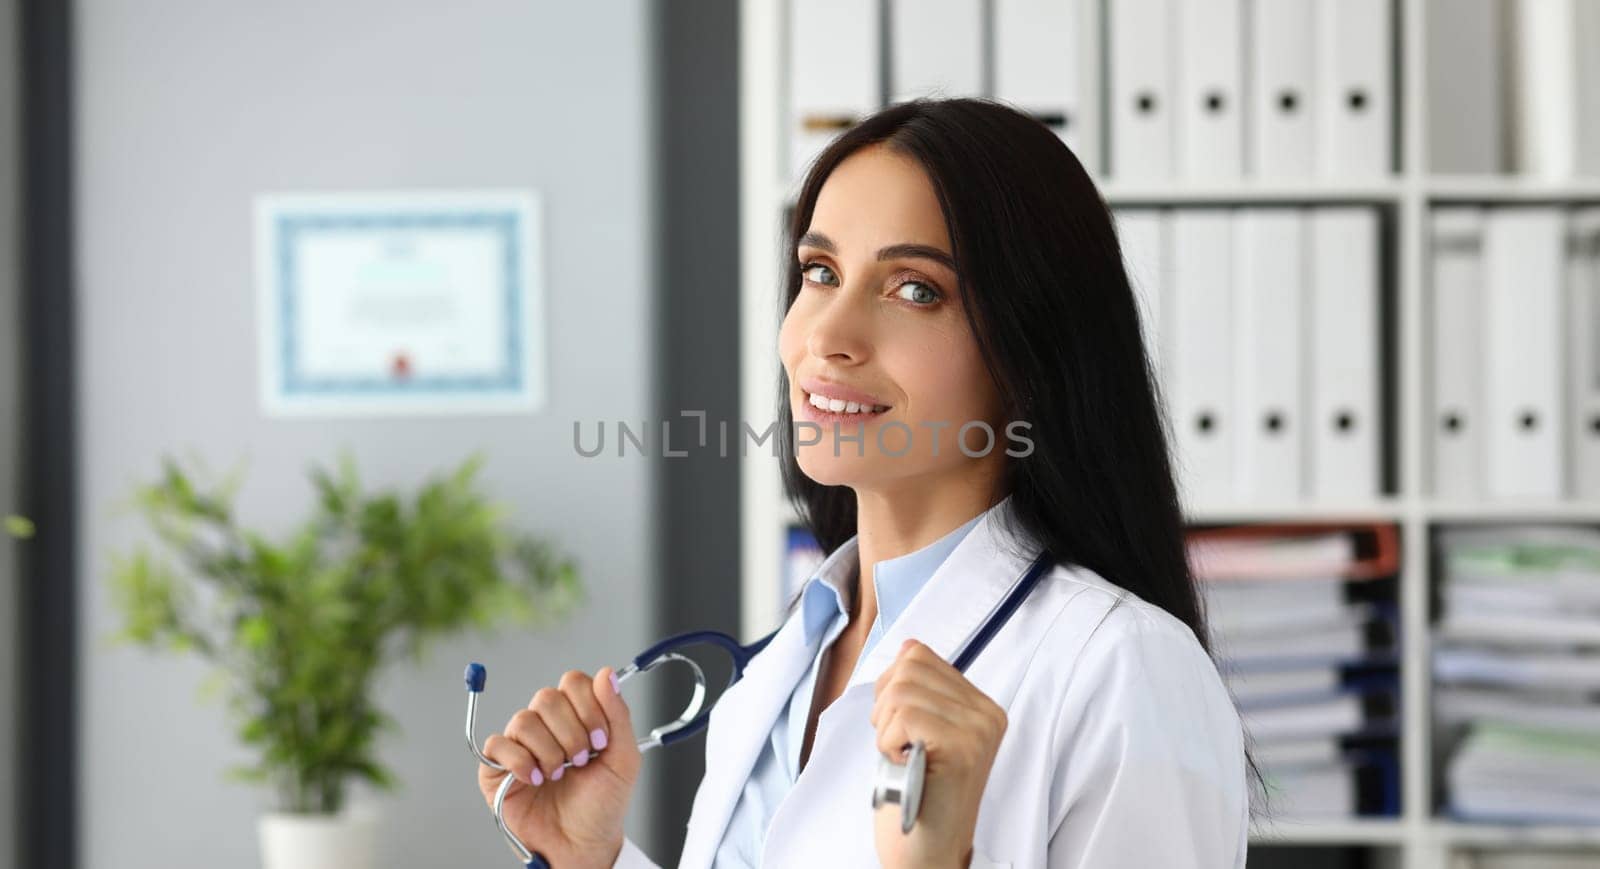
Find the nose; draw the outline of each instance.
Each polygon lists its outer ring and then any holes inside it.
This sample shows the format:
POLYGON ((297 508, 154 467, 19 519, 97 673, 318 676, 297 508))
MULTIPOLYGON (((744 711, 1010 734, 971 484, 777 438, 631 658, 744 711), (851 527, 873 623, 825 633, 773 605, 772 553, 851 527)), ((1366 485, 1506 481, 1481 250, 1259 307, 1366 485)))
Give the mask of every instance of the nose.
POLYGON ((813 313, 808 324, 806 347, 812 356, 846 364, 862 362, 867 356, 870 346, 870 314, 868 308, 858 300, 867 294, 851 292, 848 287, 840 286, 813 313))

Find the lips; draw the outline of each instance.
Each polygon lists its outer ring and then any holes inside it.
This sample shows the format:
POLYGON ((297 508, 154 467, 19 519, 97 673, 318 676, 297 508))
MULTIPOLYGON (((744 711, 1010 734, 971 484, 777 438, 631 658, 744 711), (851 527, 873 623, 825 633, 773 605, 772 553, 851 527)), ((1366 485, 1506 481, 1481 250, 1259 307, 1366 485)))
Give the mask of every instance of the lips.
POLYGON ((862 425, 878 418, 888 412, 891 408, 870 393, 833 382, 813 379, 805 379, 798 382, 805 394, 803 402, 796 411, 796 418, 826 426, 862 425))

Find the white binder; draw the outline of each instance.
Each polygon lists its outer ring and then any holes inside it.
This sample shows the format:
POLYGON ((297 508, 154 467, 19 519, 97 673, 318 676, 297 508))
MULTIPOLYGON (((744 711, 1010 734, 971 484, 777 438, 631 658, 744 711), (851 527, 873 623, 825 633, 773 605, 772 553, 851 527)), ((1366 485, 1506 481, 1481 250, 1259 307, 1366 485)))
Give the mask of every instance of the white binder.
POLYGON ((1175 40, 1170 0, 1122 0, 1106 4, 1110 37, 1110 146, 1109 175, 1119 181, 1158 180, 1171 178, 1174 172, 1174 71, 1171 65, 1175 40))
POLYGON ((1242 0, 1176 0, 1179 67, 1176 88, 1179 102, 1174 116, 1179 175, 1189 179, 1218 180, 1237 179, 1243 175, 1243 124, 1242 120, 1243 42, 1242 0))
POLYGON ((1025 111, 1057 132, 1092 174, 1100 173, 1094 105, 1098 94, 1098 39, 1091 28, 1098 26, 1093 0, 993 0, 995 97, 1025 111))
MULTIPOLYGON (((958 97, 979 96, 984 93, 984 0, 889 0, 890 103, 896 103, 919 97, 958 97)), ((861 6, 870 8, 876 4, 857 0, 861 6)), ((831 46, 825 51, 830 57, 834 54, 831 46)))
POLYGON ((1125 266, 1139 312, 1144 343, 1158 382, 1164 386, 1166 382, 1164 359, 1170 355, 1171 331, 1164 318, 1172 306, 1169 300, 1170 270, 1166 266, 1169 245, 1167 219, 1162 211, 1150 208, 1116 209, 1115 214, 1119 239, 1124 255, 1125 266))
POLYGON ((1586 207, 1573 212, 1570 223, 1571 230, 1568 251, 1568 287, 1571 360, 1570 382, 1572 400, 1568 426, 1574 485, 1572 495, 1590 501, 1600 501, 1600 207, 1586 207))
POLYGON ((1392 89, 1392 9, 1389 0, 1318 0, 1318 92, 1316 102, 1319 109, 1317 153, 1319 174, 1331 178, 1374 177, 1391 172, 1393 94, 1392 89))
POLYGON ((1173 435, 1182 503, 1186 511, 1195 507, 1230 502, 1233 486, 1233 443, 1238 427, 1233 421, 1232 320, 1232 268, 1231 217, 1225 209, 1188 208, 1174 211, 1171 220, 1172 242, 1173 359, 1169 369, 1173 435))
POLYGON ((797 181, 829 141, 881 107, 881 30, 877 4, 850 0, 790 0, 788 7, 787 47, 788 131, 791 182, 797 181))
POLYGON ((1309 423, 1310 475, 1309 488, 1313 498, 1360 501, 1375 499, 1379 493, 1379 305, 1378 227, 1374 209, 1358 206, 1316 208, 1309 218, 1311 245, 1310 320, 1313 325, 1311 345, 1311 417, 1309 423))
POLYGON ((1428 425, 1431 463, 1430 484, 1432 494, 1439 499, 1471 501, 1480 497, 1485 423, 1482 402, 1482 356, 1483 212, 1474 206, 1440 207, 1431 213, 1430 374, 1430 395, 1428 425))
POLYGON ((1564 480, 1562 407, 1564 403, 1563 372, 1567 358, 1562 324, 1566 229, 1563 211, 1551 206, 1505 206, 1490 210, 1485 225, 1485 324, 1486 494, 1492 498, 1560 498, 1564 480))
POLYGON ((1520 173, 1550 178, 1564 178, 1579 174, 1600 174, 1600 59, 1594 47, 1600 42, 1600 4, 1590 0, 1511 0, 1511 101, 1515 111, 1512 128, 1512 163, 1520 173))
POLYGON ((1254 69, 1249 79, 1250 99, 1245 121, 1250 132, 1247 165, 1251 175, 1275 178, 1306 178, 1314 175, 1315 47, 1315 0, 1257 0, 1249 5, 1252 31, 1250 47, 1254 69))
POLYGON ((1307 282, 1304 212, 1287 208, 1248 208, 1235 213, 1235 361, 1236 382, 1235 495, 1248 502, 1282 503, 1302 499, 1305 446, 1303 348, 1306 326, 1302 304, 1307 282))
POLYGON ((1511 135, 1513 168, 1528 175, 1559 178, 1571 176, 1576 168, 1577 45, 1574 34, 1577 0, 1511 0, 1511 103, 1514 113, 1511 135))

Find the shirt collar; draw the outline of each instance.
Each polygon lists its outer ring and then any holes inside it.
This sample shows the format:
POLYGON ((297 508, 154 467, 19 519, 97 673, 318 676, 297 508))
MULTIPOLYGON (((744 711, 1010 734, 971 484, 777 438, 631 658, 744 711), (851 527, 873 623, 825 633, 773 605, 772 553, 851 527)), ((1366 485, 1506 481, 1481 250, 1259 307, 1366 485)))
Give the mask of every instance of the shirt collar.
POLYGON ((981 513, 934 542, 909 554, 877 562, 874 567, 873 575, 877 602, 879 624, 885 632, 971 529, 983 517, 981 513))
MULTIPOLYGON (((873 573, 879 612, 878 620, 884 630, 888 628, 966 535, 986 514, 982 513, 930 544, 909 554, 876 562, 873 573)), ((823 561, 807 582, 802 595, 802 613, 806 643, 811 646, 836 615, 848 613, 854 593, 858 560, 858 537, 854 534, 823 561)))
POLYGON ((853 535, 823 561, 807 582, 803 592, 802 609, 804 633, 808 645, 814 644, 817 636, 837 614, 847 613, 852 596, 858 558, 857 537, 853 535))

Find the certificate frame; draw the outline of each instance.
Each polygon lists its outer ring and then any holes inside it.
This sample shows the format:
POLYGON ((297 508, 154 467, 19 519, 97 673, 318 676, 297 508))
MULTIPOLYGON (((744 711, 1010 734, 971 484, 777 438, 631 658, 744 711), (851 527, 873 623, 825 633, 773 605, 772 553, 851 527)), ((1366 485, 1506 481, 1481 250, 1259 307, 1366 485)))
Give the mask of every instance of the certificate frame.
MULTIPOLYGON (((541 199, 531 190, 409 191, 261 194, 254 200, 261 411, 268 416, 374 416, 532 413, 544 406, 546 344, 541 199), (469 300, 476 307, 450 342, 455 347, 471 343, 475 363, 454 365, 449 371, 410 370, 406 353, 395 353, 388 368, 377 367, 373 348, 366 348, 367 363, 354 368, 328 364, 331 352, 319 352, 317 341, 337 332, 323 301, 330 286, 350 293, 350 263, 387 244, 449 252, 456 262, 413 263, 436 274, 468 273, 471 292, 455 291, 446 309, 469 300)), ((363 339, 371 343, 382 328, 368 323, 363 339)), ((385 291, 380 285, 365 292, 380 301, 385 291)))

